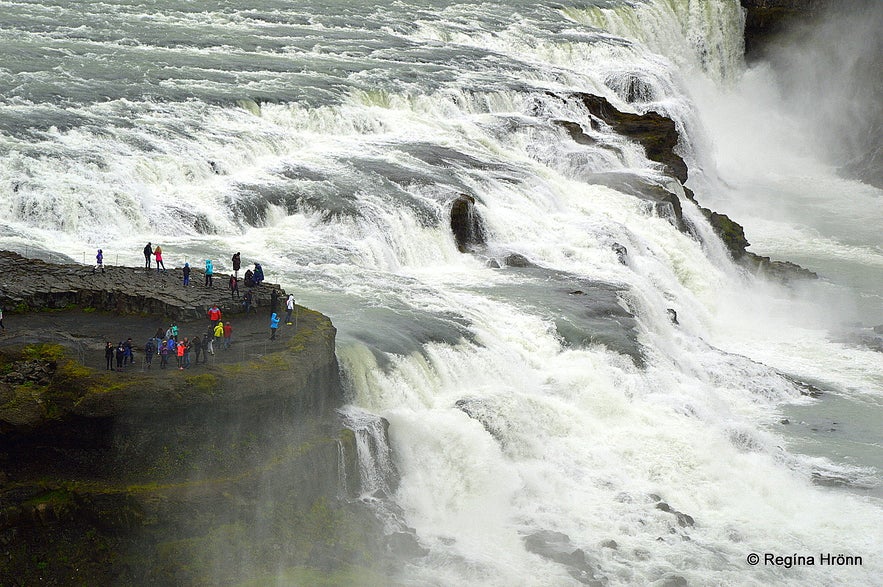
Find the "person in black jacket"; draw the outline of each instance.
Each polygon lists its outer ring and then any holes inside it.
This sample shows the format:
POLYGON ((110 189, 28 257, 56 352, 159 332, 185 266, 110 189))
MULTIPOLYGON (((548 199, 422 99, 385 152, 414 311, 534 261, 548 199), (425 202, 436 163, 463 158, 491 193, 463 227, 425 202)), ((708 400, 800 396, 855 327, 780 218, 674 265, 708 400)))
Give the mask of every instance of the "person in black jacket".
POLYGON ((124 345, 122 341, 120 341, 115 351, 116 364, 117 370, 122 370, 124 365, 123 363, 125 355, 125 349, 124 345))
POLYGON ((278 300, 279 296, 278 291, 279 290, 273 289, 271 293, 270 306, 270 313, 278 313, 278 300))
POLYGON ((234 272, 234 276, 238 279, 238 271, 240 270, 241 266, 240 252, 238 252, 233 255, 232 260, 233 268, 234 272))
POLYGON ((183 274, 183 286, 189 286, 190 280, 191 269, 189 263, 185 263, 185 264, 182 270, 183 274))
POLYGON ((111 342, 107 341, 105 349, 106 370, 114 370, 113 366, 113 362, 115 350, 111 342))
POLYGON ((151 257, 153 254, 152 243, 148 242, 146 246, 144 247, 143 251, 145 259, 145 269, 150 269, 152 261, 151 262, 151 257))

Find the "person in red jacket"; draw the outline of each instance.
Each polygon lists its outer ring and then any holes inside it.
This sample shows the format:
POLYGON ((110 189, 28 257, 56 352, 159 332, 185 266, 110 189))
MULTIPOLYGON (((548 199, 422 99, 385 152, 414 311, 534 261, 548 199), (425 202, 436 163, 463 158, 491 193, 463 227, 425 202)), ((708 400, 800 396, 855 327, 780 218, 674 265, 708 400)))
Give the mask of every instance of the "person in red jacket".
POLYGON ((209 309, 207 313, 208 317, 211 322, 213 329, 221 319, 222 315, 221 310, 217 306, 217 304, 213 304, 213 306, 209 309))
POLYGON ((232 323, 228 320, 224 325, 224 350, 228 349, 231 343, 232 335, 232 323))

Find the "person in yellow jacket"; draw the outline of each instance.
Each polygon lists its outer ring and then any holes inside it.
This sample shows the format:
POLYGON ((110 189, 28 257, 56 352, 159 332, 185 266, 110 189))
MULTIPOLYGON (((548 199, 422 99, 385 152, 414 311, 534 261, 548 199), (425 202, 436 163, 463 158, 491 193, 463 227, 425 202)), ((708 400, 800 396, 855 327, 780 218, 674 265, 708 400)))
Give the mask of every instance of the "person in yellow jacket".
POLYGON ((213 330, 213 334, 215 339, 220 339, 224 337, 224 322, 219 321, 213 330))

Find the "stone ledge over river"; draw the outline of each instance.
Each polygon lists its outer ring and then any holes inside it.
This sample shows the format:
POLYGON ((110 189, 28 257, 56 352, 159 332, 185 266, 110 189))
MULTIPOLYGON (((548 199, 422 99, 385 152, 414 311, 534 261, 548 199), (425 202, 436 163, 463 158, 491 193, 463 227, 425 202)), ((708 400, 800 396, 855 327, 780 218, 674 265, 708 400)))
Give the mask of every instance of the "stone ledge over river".
POLYGON ((355 498, 360 489, 354 432, 345 427, 337 410, 344 404, 334 349, 336 329, 326 316, 298 305, 297 326, 281 324, 276 340, 269 341, 269 299, 275 289, 284 308, 285 292, 272 283, 258 286, 259 312, 246 317, 227 289, 227 276, 215 274, 215 288, 203 288, 202 272, 194 271, 192 287, 183 287, 179 269, 166 273, 114 266, 93 274, 90 266, 47 263, 0 251, 5 332, 0 338, 0 585, 62 585, 223 585, 289 583, 347 584, 356 574, 364 584, 383 584, 384 535, 371 511, 355 498), (234 329, 229 351, 217 340, 208 361, 179 371, 172 356, 168 369, 145 365, 143 348, 147 339, 176 320, 180 337, 203 336, 209 324, 205 311, 216 302, 234 329), (136 362, 119 371, 105 371, 104 345, 132 337, 136 362))

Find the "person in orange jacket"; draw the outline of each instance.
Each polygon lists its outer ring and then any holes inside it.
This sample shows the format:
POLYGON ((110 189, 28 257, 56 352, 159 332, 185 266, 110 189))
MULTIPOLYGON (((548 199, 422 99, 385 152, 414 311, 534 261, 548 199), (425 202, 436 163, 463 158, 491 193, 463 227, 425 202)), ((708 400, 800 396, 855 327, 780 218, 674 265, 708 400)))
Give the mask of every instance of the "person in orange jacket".
POLYGON ((185 351, 185 344, 183 340, 178 342, 176 347, 177 363, 179 370, 183 370, 183 359, 185 351))

